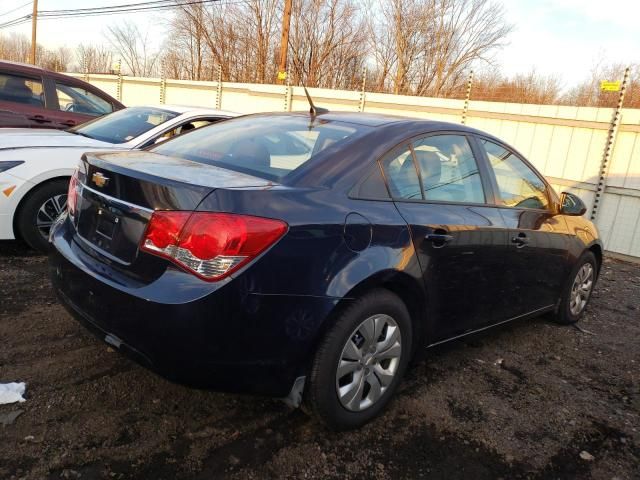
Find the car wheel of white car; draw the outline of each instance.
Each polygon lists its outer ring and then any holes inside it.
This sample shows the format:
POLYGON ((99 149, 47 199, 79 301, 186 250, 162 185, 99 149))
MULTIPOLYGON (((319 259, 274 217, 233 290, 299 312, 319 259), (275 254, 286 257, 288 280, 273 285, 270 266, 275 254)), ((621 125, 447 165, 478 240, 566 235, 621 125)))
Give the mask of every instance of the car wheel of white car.
POLYGON ((56 218, 65 210, 68 185, 68 179, 56 179, 35 187, 27 196, 19 207, 16 216, 16 233, 33 248, 46 254, 50 247, 48 240, 49 231, 56 218))

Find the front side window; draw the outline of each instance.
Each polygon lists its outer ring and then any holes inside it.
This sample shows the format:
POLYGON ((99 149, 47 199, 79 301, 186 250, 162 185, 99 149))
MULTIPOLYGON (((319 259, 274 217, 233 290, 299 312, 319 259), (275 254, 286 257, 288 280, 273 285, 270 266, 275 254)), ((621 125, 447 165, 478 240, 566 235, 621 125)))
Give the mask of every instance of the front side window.
POLYGON ((267 179, 277 181, 307 162, 319 153, 332 146, 345 144, 365 132, 370 131, 369 127, 318 118, 312 119, 306 116, 248 116, 221 122, 179 137, 151 148, 154 152, 230 169, 267 179))
POLYGON ((413 160, 411 149, 408 146, 399 148, 387 155, 382 161, 383 168, 387 181, 390 193, 394 199, 420 200, 423 198, 416 166, 413 160))
POLYGON ((501 199, 504 205, 511 207, 541 209, 547 209, 549 205, 547 187, 541 178, 515 154, 501 146, 486 139, 480 139, 480 142, 484 147, 495 175, 501 199))
POLYGON ((29 105, 37 107, 44 107, 44 100, 43 89, 41 81, 14 75, 0 73, 0 100, 5 101, 29 105))
POLYGON ((430 136, 413 142, 414 153, 420 171, 425 200, 468 203, 485 203, 485 198, 481 179, 477 164, 466 136, 445 134, 430 136))
POLYGON ((60 110, 64 111, 97 116, 107 114, 112 112, 113 108, 112 104, 91 92, 81 87, 66 85, 62 83, 56 82, 56 92, 60 110))
POLYGON ((126 143, 156 127, 178 116, 178 113, 158 108, 140 107, 133 107, 120 110, 100 118, 92 120, 79 126, 69 129, 70 132, 96 139, 102 141, 114 144, 126 143))

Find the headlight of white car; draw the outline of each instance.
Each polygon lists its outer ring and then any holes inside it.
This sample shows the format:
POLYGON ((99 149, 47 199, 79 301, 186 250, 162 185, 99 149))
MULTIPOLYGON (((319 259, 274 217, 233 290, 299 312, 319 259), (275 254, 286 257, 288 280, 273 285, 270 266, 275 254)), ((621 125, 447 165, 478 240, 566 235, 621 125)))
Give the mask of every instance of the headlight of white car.
POLYGON ((24 161, 0 161, 0 173, 4 172, 8 170, 24 163, 24 161))

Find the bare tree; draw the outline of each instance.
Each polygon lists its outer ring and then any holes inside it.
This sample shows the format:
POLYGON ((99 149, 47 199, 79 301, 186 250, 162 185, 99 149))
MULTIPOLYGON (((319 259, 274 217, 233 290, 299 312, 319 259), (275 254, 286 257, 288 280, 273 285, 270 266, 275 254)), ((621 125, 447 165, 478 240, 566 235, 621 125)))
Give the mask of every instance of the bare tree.
POLYGON ((150 76, 154 73, 158 56, 156 52, 149 51, 149 41, 147 32, 143 34, 135 24, 126 21, 121 25, 109 26, 105 35, 108 41, 114 49, 121 57, 128 70, 134 76, 150 76))
POLYGON ((104 46, 98 46, 81 44, 76 48, 75 55, 78 66, 78 71, 89 73, 106 73, 110 71, 112 64, 112 52, 104 46))
MULTIPOLYGON (((594 66, 591 72, 590 77, 568 92, 562 99, 565 103, 576 105, 607 107, 614 107, 618 100, 618 92, 608 92, 600 90, 600 81, 622 81, 624 75, 624 71, 627 66, 619 63, 606 63, 604 59, 600 59, 594 66)), ((624 106, 628 108, 640 108, 640 63, 636 63, 631 65, 629 84, 625 95, 624 106)))
MULTIPOLYGON (((291 48, 292 62, 297 62, 299 70, 304 70, 306 85, 330 88, 353 88, 359 83, 361 70, 366 60, 366 29, 361 19, 359 6, 352 0, 299 0, 292 15, 291 48)), ((299 74, 295 69, 289 68, 296 78, 299 74)))
POLYGON ((463 84, 469 69, 478 62, 489 61, 493 52, 502 47, 512 28, 505 20, 503 6, 490 0, 390 0, 382 4, 380 14, 369 16, 369 27, 372 56, 376 63, 379 85, 393 85, 394 93, 414 93, 420 95, 444 96, 449 94, 463 84))

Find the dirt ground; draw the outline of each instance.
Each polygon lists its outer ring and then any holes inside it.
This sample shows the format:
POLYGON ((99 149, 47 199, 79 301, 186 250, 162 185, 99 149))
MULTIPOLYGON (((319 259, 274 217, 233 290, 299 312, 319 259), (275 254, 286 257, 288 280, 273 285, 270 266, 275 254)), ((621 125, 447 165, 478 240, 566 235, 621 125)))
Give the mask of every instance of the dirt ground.
POLYGON ((526 322, 518 322, 429 351, 425 359, 413 366, 386 414, 358 431, 338 434, 328 432, 300 412, 291 410, 277 400, 198 391, 171 384, 121 356, 91 336, 57 304, 47 279, 46 260, 14 242, 0 243, 0 382, 27 381, 26 403, 0 406, 0 479, 104 478, 109 479, 219 479, 287 478, 420 479, 571 478, 640 479, 640 265, 608 260, 581 328, 556 326, 544 318, 526 322))

